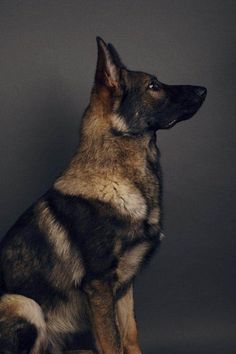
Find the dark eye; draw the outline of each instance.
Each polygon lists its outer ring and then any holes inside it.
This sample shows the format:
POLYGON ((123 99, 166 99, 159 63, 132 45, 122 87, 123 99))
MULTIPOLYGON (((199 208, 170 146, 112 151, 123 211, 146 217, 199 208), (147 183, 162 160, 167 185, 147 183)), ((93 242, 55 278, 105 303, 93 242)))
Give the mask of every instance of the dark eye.
POLYGON ((158 91, 160 88, 159 84, 156 82, 152 82, 148 85, 148 89, 154 91, 158 91))

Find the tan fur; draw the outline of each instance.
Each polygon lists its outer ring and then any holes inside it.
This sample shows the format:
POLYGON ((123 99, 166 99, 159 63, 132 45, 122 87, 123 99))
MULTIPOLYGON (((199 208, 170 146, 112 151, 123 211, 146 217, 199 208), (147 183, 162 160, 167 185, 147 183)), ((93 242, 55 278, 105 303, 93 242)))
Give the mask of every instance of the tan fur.
POLYGON ((78 290, 72 290, 68 295, 68 300, 60 303, 55 307, 47 312, 47 333, 49 341, 55 349, 61 343, 64 333, 82 332, 88 330, 89 326, 90 326, 88 316, 88 307, 86 299, 84 294, 78 290))
POLYGON ((93 176, 87 174, 79 171, 77 178, 70 178, 70 183, 62 181, 62 180, 56 183, 56 188, 65 193, 75 195, 73 194, 92 199, 96 199, 105 203, 109 203, 121 213, 125 216, 129 216, 135 219, 144 219, 146 215, 146 203, 139 190, 126 179, 104 172, 104 174, 100 176, 99 175, 93 176), (79 184, 77 179, 79 177, 79 184))
POLYGON ((129 131, 129 129, 126 123, 123 118, 116 114, 111 114, 111 123, 113 128, 115 129, 119 132, 121 132, 125 133, 129 131))
POLYGON ((68 350, 70 351, 65 351, 64 354, 93 354, 95 353, 89 350, 68 350))
POLYGON ((124 283, 129 279, 136 273, 141 261, 148 250, 149 248, 149 244, 144 242, 140 244, 138 244, 131 249, 127 251, 120 257, 118 267, 116 271, 118 277, 118 281, 124 283))
POLYGON ((55 251, 60 258, 64 260, 68 260, 71 255, 71 245, 68 239, 67 231, 55 220, 48 207, 47 202, 44 201, 39 203, 37 206, 39 216, 38 217, 38 224, 40 228, 47 236, 55 251))
MULTIPOLYGON (((95 100, 88 110, 83 122, 80 147, 71 162, 67 170, 56 180, 54 187, 64 194, 80 196, 101 201, 110 205, 122 216, 129 219, 132 226, 127 233, 127 237, 131 237, 140 227, 145 217, 154 228, 159 222, 159 209, 152 200, 152 196, 159 193, 159 188, 147 166, 147 160, 149 140, 147 136, 133 138, 129 137, 118 138, 113 136, 109 130, 113 123, 120 129, 127 129, 119 119, 107 111, 95 100), (137 183, 142 189, 138 188, 137 183)), ((100 284, 95 292, 88 292, 89 311, 82 293, 71 292, 68 303, 61 303, 47 313, 47 336, 56 353, 60 353, 61 338, 63 333, 86 329, 89 324, 89 320, 83 321, 90 314, 95 333, 97 345, 104 354, 114 353, 119 354, 140 354, 137 342, 137 335, 136 326, 132 310, 133 303, 132 297, 129 293, 118 305, 119 311, 119 320, 121 333, 118 333, 116 319, 105 315, 109 309, 112 317, 113 300, 112 289, 104 288, 104 284, 100 284), (114 337, 108 339, 105 334, 109 326, 117 329, 113 333, 114 337), (123 344, 126 348, 124 353, 123 347, 119 347, 119 335, 123 336, 123 344)), ((84 273, 84 268, 80 256, 74 251, 68 238, 67 232, 54 218, 47 203, 43 201, 38 203, 36 210, 38 219, 38 225, 47 237, 58 259, 55 263, 48 277, 53 284, 62 288, 70 285, 79 285, 84 273)), ((149 244, 144 242, 125 252, 119 259, 117 270, 118 282, 124 283, 136 273, 141 261, 149 248, 149 244)), ((115 254, 119 255, 121 244, 115 244, 115 254)))
POLYGON ((160 212, 159 208, 156 207, 152 209, 149 215, 148 219, 148 223, 152 225, 158 224, 160 219, 160 212))
POLYGON ((60 286, 66 285, 70 282, 75 285, 79 285, 85 271, 82 262, 81 257, 78 256, 78 250, 76 254, 69 240, 66 230, 56 221, 51 213, 47 204, 45 201, 38 203, 37 207, 38 219, 38 223, 39 227, 47 236, 50 243, 53 247, 54 251, 58 257, 58 262, 55 263, 51 273, 51 279, 55 285, 58 280, 60 286))
POLYGON ((47 342, 46 325, 43 313, 40 306, 33 300, 29 298, 20 295, 12 294, 7 294, 2 296, 0 302, 0 321, 3 321, 11 317, 18 317, 23 318, 32 324, 36 326, 38 334, 34 347, 31 352, 31 354, 37 354, 46 348, 47 342))
POLYGON ((88 315, 88 307, 85 295, 78 290, 74 290, 69 293, 67 302, 62 302, 52 309, 47 312, 47 318, 45 323, 45 321, 42 309, 34 300, 20 295, 5 295, 1 298, 0 305, 0 321, 4 321, 12 317, 20 317, 25 319, 36 326, 38 334, 35 344, 30 354, 42 354, 49 343, 53 349, 53 354, 61 354, 60 347, 63 342, 63 333, 71 333, 79 331, 82 332, 87 330, 90 326, 88 315))
MULTIPOLYGON (((82 121, 79 147, 68 167, 54 183, 53 188, 65 195, 86 198, 88 207, 90 202, 96 208, 95 223, 80 207, 80 199, 76 211, 81 211, 81 224, 78 219, 72 221, 72 231, 70 236, 66 226, 60 225, 71 221, 70 216, 66 220, 57 213, 45 196, 33 207, 37 225, 42 233, 36 233, 36 238, 43 234, 50 245, 45 253, 51 257, 50 267, 44 276, 45 281, 60 295, 50 302, 51 297, 42 302, 42 310, 33 300, 6 295, 0 303, 0 316, 22 316, 36 325, 39 330, 39 337, 31 354, 39 354, 43 340, 47 336, 48 350, 54 354, 62 354, 66 334, 85 331, 89 329, 93 332, 99 354, 141 354, 137 338, 137 330, 134 316, 133 291, 132 286, 124 296, 117 301, 117 296, 132 282, 149 250, 153 247, 152 240, 159 235, 160 222, 159 195, 159 183, 156 173, 158 166, 158 152, 149 121, 145 122, 147 115, 140 116, 146 110, 152 112, 156 105, 157 95, 163 96, 163 92, 137 97, 137 107, 131 107, 136 120, 132 122, 117 114, 125 105, 118 109, 124 98, 123 85, 128 91, 137 87, 146 88, 150 80, 150 75, 144 73, 127 71, 123 66, 118 67, 119 58, 110 52, 104 41, 98 38, 98 57, 96 74, 90 102, 82 121), (100 256, 102 247, 110 244, 107 238, 109 232, 115 233, 111 237, 112 253, 107 264, 100 256), (70 237, 78 238, 77 248, 71 241, 70 237), (90 238, 90 221, 92 240, 85 240, 86 234, 90 238), (98 270, 93 265, 98 259, 98 270), (114 223, 109 231, 109 221, 114 223), (45 312, 46 324, 41 312, 45 312), (151 239, 144 238, 145 232, 151 239), (102 233, 104 219, 104 240, 102 233), (97 223, 97 218, 101 220, 101 225, 97 223), (95 242, 92 246, 86 241, 95 242)), ((38 256, 33 258, 29 267, 35 262, 32 274, 37 274, 34 270, 45 271, 38 256)), ((15 267, 22 262, 13 254, 7 258, 15 257, 15 267)), ((70 198, 63 204, 57 206, 63 210, 70 198)), ((28 247, 22 241, 22 249, 28 247)), ((71 219, 76 217, 72 210, 71 219)), ((56 194, 54 190, 52 197, 56 194)))
POLYGON ((132 285, 127 292, 122 298, 117 301, 116 308, 118 322, 122 341, 125 352, 125 354, 141 354, 141 351, 138 342, 137 328, 134 313, 133 289, 132 285))
MULTIPOLYGON (((65 194, 74 195, 79 195, 87 198, 96 199, 106 203, 110 203, 122 215, 130 218, 134 220, 143 220, 147 214, 147 203, 140 191, 136 186, 136 182, 143 184, 144 188, 151 188, 146 186, 149 181, 146 163, 147 152, 149 140, 147 135, 139 138, 125 137, 115 137, 110 133, 111 121, 115 115, 104 111, 96 101, 94 107, 89 109, 82 125, 81 144, 69 167, 61 177, 55 182, 54 187, 65 194)), ((148 195, 153 195, 151 189, 148 195)))
POLYGON ((118 239, 114 246, 114 254, 117 256, 119 256, 120 250, 121 252, 122 244, 122 243, 120 239, 118 239))
POLYGON ((15 294, 7 294, 2 296, 0 302, 1 320, 4 318, 4 314, 2 314, 3 311, 6 312, 7 316, 21 316, 27 319, 38 327, 43 327, 44 325, 44 319, 43 314, 39 305, 33 300, 24 296, 15 294))
POLYGON ((87 286, 85 290, 87 294, 90 308, 90 312, 92 325, 97 347, 100 354, 124 354, 123 346, 120 340, 120 336, 116 315, 114 311, 114 301, 113 296, 112 289, 108 283, 98 280, 94 280, 87 286))

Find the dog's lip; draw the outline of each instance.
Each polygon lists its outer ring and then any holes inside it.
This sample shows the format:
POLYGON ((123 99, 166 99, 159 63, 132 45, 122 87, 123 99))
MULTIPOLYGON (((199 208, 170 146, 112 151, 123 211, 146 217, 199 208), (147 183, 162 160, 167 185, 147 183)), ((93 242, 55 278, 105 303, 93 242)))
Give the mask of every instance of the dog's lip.
POLYGON ((172 121, 167 124, 167 127, 171 127, 175 122, 176 124, 177 119, 173 119, 172 121))
POLYGON ((175 124, 178 120, 177 118, 173 119, 168 123, 165 123, 165 125, 159 127, 158 129, 168 129, 174 126, 175 124))

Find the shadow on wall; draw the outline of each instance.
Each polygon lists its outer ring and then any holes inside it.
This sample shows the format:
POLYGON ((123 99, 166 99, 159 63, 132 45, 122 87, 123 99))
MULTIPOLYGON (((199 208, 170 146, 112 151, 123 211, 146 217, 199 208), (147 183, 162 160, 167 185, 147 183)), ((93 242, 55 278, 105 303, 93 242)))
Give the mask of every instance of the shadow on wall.
MULTIPOLYGON (((6 232, 16 220, 19 215, 42 194, 48 189, 53 181, 61 171, 65 168, 73 153, 78 143, 78 135, 80 120, 82 112, 78 106, 78 103, 73 101, 73 96, 64 83, 58 79, 51 81, 45 80, 33 84, 23 92, 17 93, 17 97, 15 97, 10 111, 7 109, 6 113, 9 115, 8 120, 5 139, 1 150, 3 167, 1 173, 2 177, 1 186, 2 188, 0 202, 0 238, 2 238, 6 232)), ((81 88, 77 91, 81 93, 81 88)))

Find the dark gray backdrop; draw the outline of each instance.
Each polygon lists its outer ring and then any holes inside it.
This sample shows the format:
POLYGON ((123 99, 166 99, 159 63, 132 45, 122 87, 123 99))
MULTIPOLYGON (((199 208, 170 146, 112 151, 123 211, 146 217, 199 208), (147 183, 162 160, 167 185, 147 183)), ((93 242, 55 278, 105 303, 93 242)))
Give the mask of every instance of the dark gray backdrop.
POLYGON ((0 102, 1 136, 0 140, 1 168, 0 228, 2 236, 24 209, 48 188, 57 175, 67 164, 77 144, 80 117, 87 104, 95 68, 96 56, 95 36, 99 35, 114 43, 128 67, 157 74, 161 81, 176 84, 199 84, 208 87, 208 97, 203 107, 192 120, 180 124, 171 130, 158 133, 158 140, 162 153, 164 180, 165 228, 167 236, 162 248, 153 261, 136 282, 136 293, 137 315, 144 354, 209 354, 236 353, 236 275, 234 222, 235 214, 234 138, 235 118, 235 1, 222 0, 202 1, 189 0, 127 1, 86 1, 54 0, 36 1, 30 0, 8 1, 0 0, 0 102))

